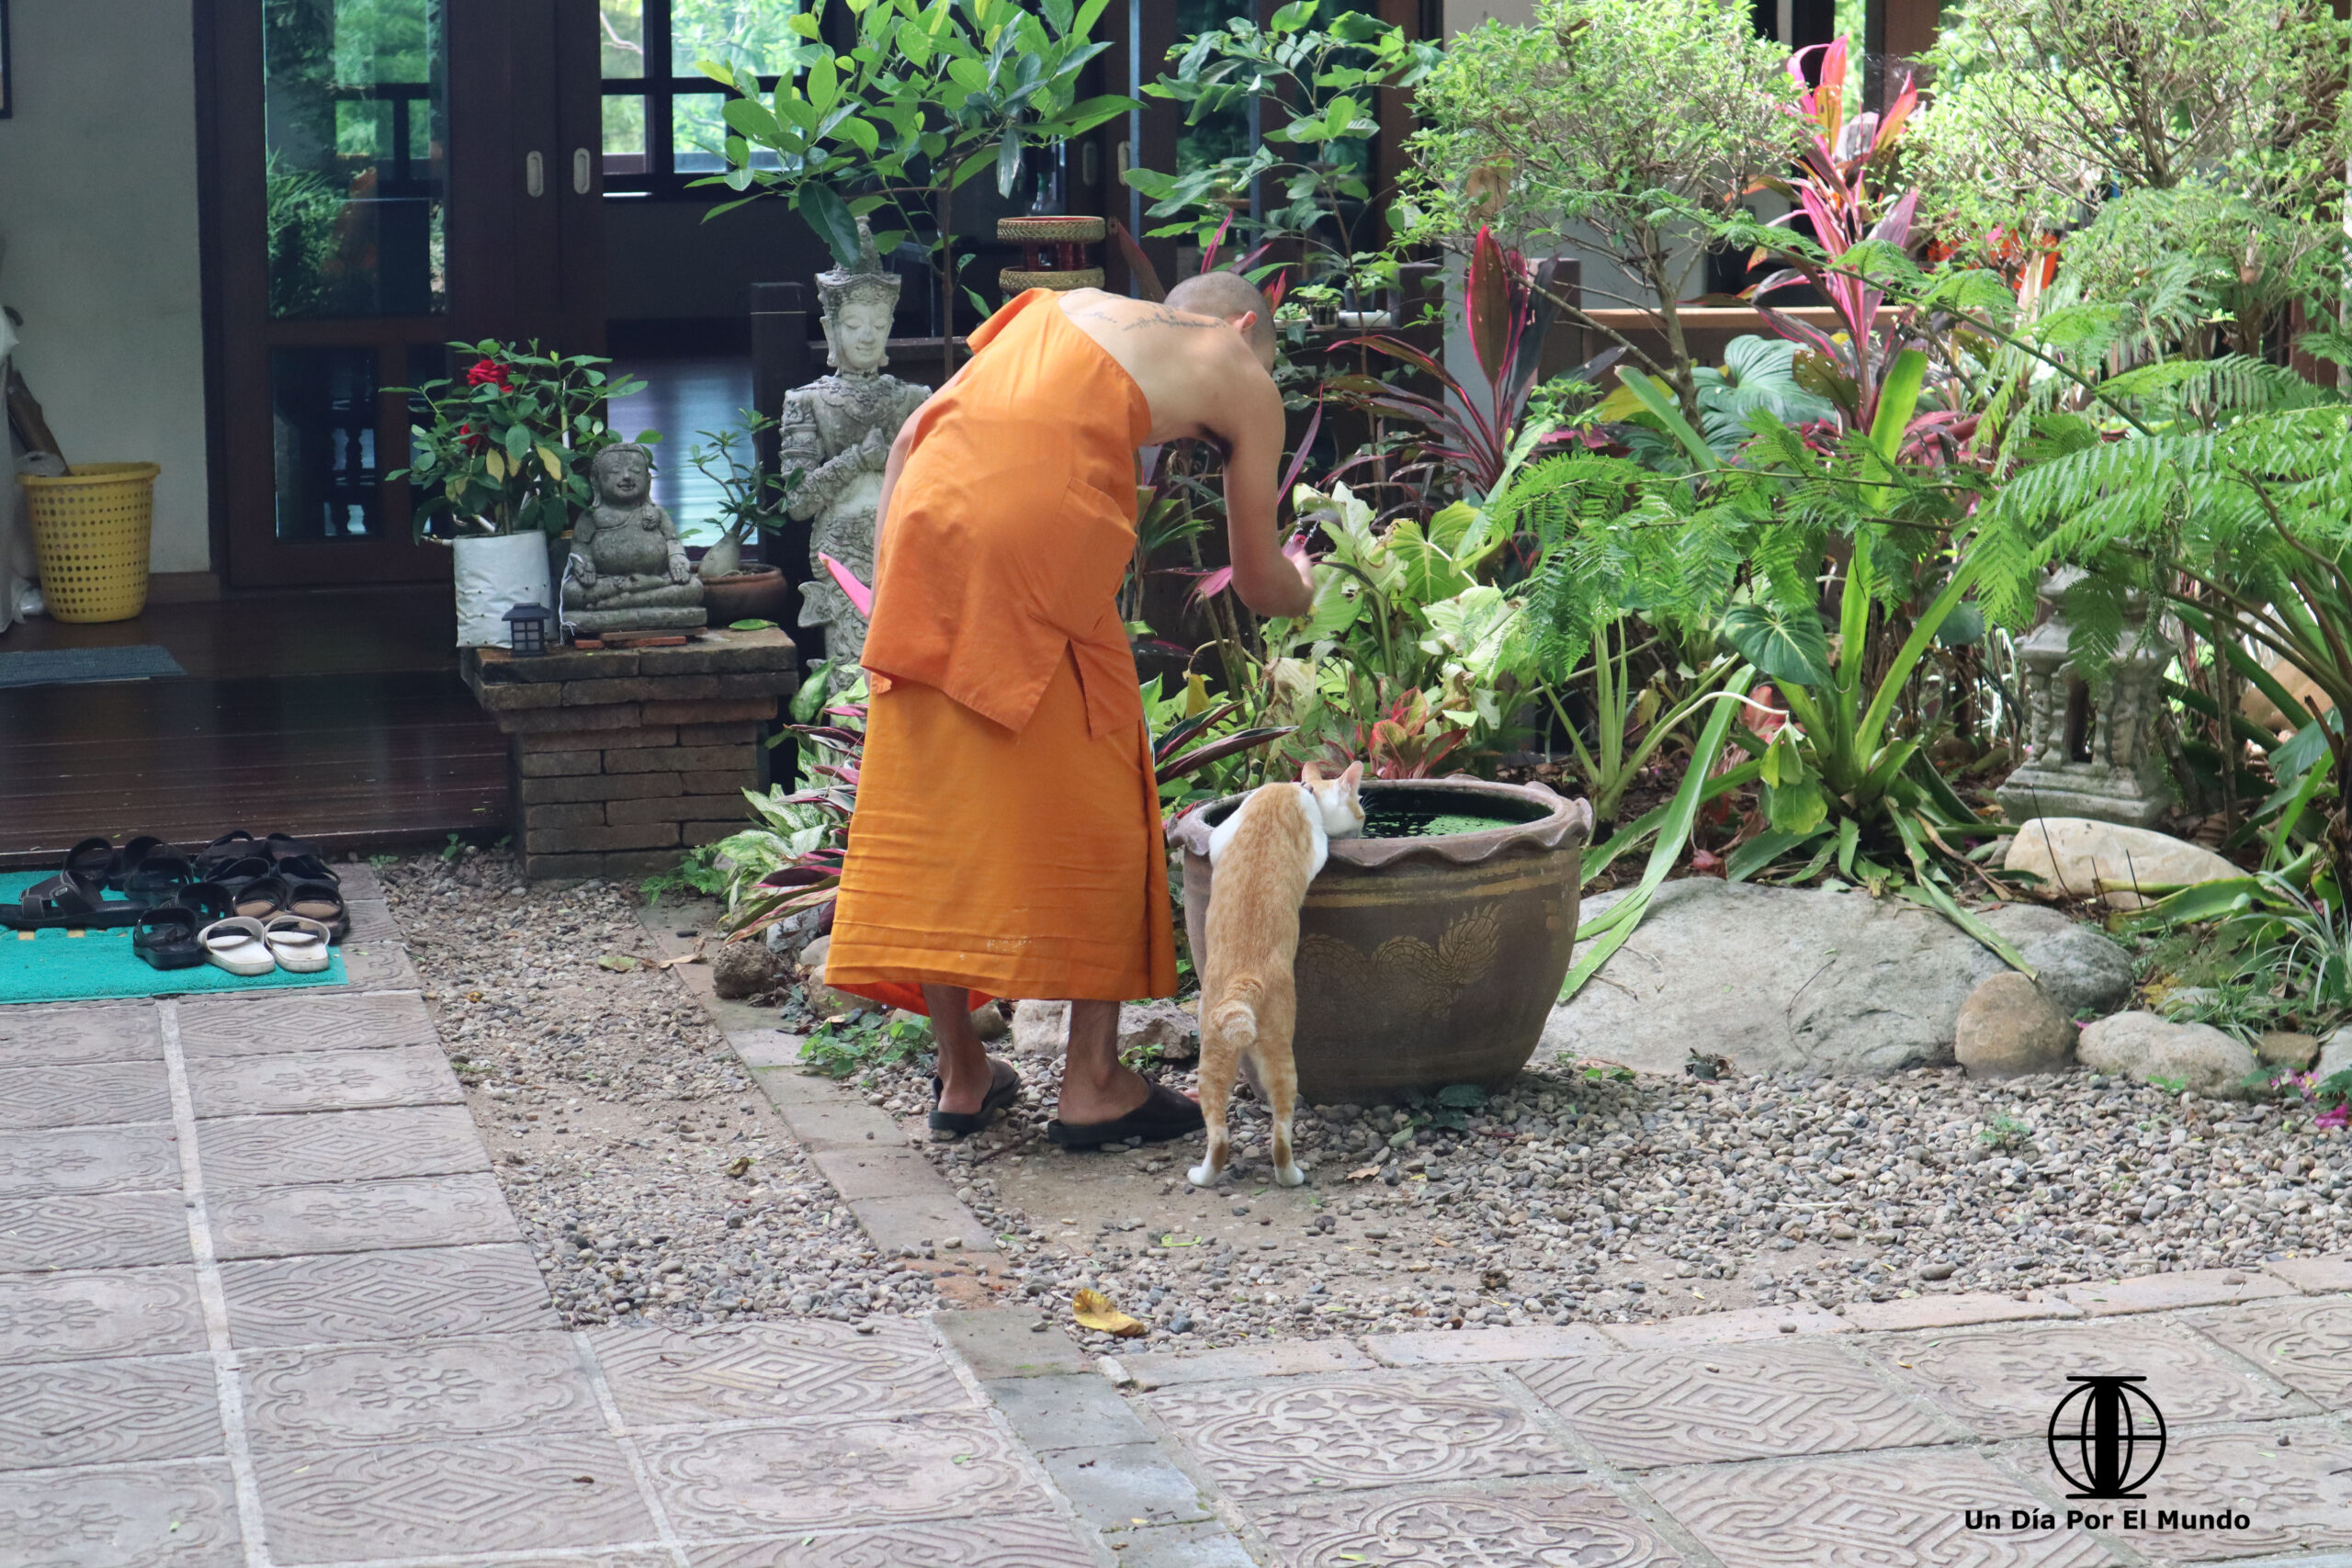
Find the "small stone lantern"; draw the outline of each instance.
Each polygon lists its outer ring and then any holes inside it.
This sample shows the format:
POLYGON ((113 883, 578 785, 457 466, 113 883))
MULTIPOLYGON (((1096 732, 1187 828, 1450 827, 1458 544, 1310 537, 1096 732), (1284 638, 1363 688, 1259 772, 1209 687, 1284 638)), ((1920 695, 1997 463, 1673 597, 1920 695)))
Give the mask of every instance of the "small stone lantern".
POLYGON ((548 652, 548 636, 553 616, 548 607, 536 604, 520 604, 512 607, 503 617, 509 628, 511 652, 517 657, 535 657, 548 652))
POLYGON ((2022 823, 2039 817, 2074 817, 2152 828, 2173 803, 2170 777, 2154 733, 2162 674, 2173 655, 2142 594, 2129 596, 2123 641, 2101 685, 2095 690, 2068 657, 2070 629, 2062 614, 2063 594, 2085 574, 2064 568, 2049 578, 2038 592, 2047 613, 2018 648, 2024 714, 2025 761, 1995 793, 2010 820, 2022 823))

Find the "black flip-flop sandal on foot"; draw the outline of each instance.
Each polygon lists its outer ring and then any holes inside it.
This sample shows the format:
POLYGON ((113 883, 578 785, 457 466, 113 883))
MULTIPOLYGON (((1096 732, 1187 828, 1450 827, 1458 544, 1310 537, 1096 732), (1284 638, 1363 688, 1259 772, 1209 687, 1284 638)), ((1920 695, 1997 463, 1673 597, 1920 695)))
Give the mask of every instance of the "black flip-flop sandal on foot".
POLYGON ((157 970, 173 970, 199 966, 205 963, 205 953, 197 936, 208 922, 197 911, 178 904, 165 903, 145 910, 132 928, 132 947, 134 954, 157 970))
POLYGON ((1152 1144, 1178 1139, 1204 1129, 1204 1118, 1197 1101, 1160 1083, 1152 1082, 1146 1100, 1134 1111, 1111 1122, 1073 1125, 1056 1119, 1046 1123, 1047 1139, 1057 1146, 1073 1150, 1093 1149, 1135 1139, 1152 1144))
POLYGON ((943 1082, 935 1077, 931 1079, 933 1105, 929 1117, 929 1126, 933 1132, 963 1136, 981 1131, 1000 1110, 1018 1100, 1023 1083, 1016 1070, 1009 1064, 990 1057, 991 1083, 978 1111, 972 1113, 947 1112, 938 1109, 943 1082))

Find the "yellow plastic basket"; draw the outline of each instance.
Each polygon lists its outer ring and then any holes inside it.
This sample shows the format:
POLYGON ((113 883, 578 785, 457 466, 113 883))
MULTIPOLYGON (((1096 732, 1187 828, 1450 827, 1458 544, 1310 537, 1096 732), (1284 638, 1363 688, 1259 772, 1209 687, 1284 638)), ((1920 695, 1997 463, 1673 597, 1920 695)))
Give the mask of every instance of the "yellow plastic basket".
POLYGON ((154 481, 161 470, 154 463, 78 464, 63 477, 17 476, 26 491, 47 614, 59 621, 81 624, 130 619, 141 614, 147 598, 154 481))

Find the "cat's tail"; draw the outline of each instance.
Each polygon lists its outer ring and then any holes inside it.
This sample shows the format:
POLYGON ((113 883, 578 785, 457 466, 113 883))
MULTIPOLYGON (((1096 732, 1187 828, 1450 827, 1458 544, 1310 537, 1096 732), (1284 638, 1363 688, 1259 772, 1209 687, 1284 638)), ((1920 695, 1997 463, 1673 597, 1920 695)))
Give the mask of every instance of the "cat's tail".
POLYGON ((1262 997, 1262 986, 1256 978, 1245 977, 1230 984, 1208 1013, 1206 1021, 1237 1048, 1248 1049, 1255 1045, 1258 1033, 1258 1016, 1253 1002, 1262 997))

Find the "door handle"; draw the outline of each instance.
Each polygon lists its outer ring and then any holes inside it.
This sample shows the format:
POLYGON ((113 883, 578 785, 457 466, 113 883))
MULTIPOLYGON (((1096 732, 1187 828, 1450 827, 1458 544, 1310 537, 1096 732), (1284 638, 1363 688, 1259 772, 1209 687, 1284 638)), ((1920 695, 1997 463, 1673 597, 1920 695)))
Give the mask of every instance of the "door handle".
POLYGON ((585 146, 575 150, 572 158, 572 186, 576 195, 588 196, 592 191, 594 171, 591 152, 585 146))
POLYGON ((545 192, 544 161, 542 153, 535 149, 527 152, 526 159, 526 195, 534 198, 541 197, 545 192))

